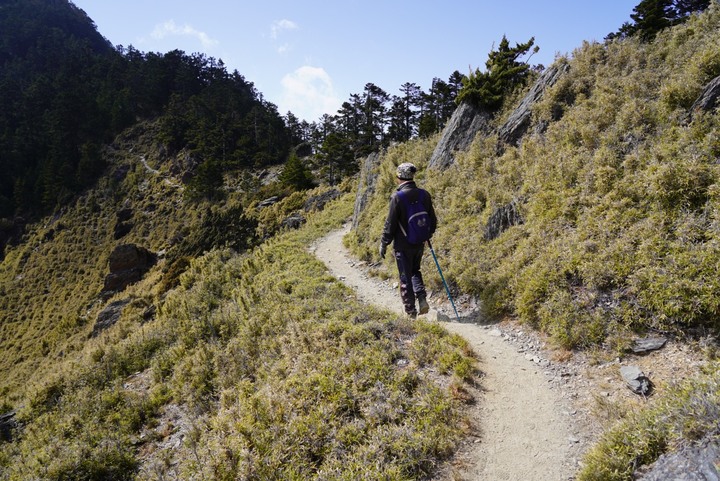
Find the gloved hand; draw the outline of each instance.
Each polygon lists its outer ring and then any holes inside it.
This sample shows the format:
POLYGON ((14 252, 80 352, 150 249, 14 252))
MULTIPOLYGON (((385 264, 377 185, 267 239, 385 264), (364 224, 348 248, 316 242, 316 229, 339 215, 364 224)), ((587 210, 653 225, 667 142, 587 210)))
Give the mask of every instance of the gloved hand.
POLYGON ((379 253, 381 258, 384 258, 386 253, 386 245, 382 243, 380 243, 379 249, 379 253))

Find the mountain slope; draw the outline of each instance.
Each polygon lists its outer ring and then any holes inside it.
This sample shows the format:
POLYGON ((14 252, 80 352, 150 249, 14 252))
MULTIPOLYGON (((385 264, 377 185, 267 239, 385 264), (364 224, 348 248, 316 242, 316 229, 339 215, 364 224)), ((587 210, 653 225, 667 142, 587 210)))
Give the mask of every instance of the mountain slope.
POLYGON ((720 178, 720 117, 717 103, 698 110, 696 102, 720 75, 720 8, 715 1, 706 12, 660 34, 651 43, 632 38, 600 44, 587 43, 557 63, 568 64, 564 73, 533 108, 530 124, 517 146, 504 144, 498 135, 519 99, 508 102, 466 152, 458 152, 448 168, 427 168, 435 143, 420 140, 390 149, 380 161, 376 190, 350 239, 351 248, 366 261, 374 259, 397 163, 411 160, 421 168, 420 183, 433 194, 440 225, 433 243, 445 262, 443 269, 455 292, 480 299, 479 319, 510 317, 548 334, 558 349, 588 349, 601 363, 617 358, 632 363, 628 349, 634 338, 655 332, 671 336, 692 350, 704 345, 706 372, 678 388, 663 386, 650 401, 668 409, 651 409, 623 423, 608 434, 583 471, 581 479, 631 479, 638 463, 650 463, 666 450, 715 435, 709 415, 696 424, 683 404, 686 400, 716 413, 717 351, 720 247, 718 182, 720 178), (489 226, 500 226, 491 236, 489 226))

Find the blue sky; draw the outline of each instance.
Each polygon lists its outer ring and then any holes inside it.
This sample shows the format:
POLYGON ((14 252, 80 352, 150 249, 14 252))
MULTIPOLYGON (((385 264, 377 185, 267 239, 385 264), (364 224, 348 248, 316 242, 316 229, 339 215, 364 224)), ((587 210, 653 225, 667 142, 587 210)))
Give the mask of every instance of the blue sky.
POLYGON ((205 0, 201 1, 179 0, 71 0, 94 20, 99 32, 114 45, 133 46, 143 52, 167 52, 176 48, 189 53, 201 52, 224 62, 229 71, 236 70, 255 86, 283 115, 290 111, 300 118, 310 121, 318 120, 324 113, 335 114, 342 103, 355 93, 361 94, 366 83, 373 83, 392 95, 399 95, 399 87, 406 82, 415 83, 427 92, 434 77, 446 80, 456 69, 464 74, 484 65, 488 54, 505 34, 511 45, 525 42, 533 36, 540 51, 529 60, 534 64, 550 65, 558 55, 570 54, 585 41, 600 41, 627 21, 639 0, 562 0, 545 2, 525 0, 446 0, 439 2, 420 0, 269 0, 255 1, 205 0))

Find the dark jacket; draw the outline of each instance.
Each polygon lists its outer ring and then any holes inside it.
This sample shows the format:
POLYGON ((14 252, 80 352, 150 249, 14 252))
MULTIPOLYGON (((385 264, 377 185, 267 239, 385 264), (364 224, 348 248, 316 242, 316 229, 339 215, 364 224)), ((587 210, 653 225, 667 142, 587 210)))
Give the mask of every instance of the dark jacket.
MULTIPOLYGON (((419 249, 421 246, 408 243, 402 231, 399 227, 400 222, 405 228, 407 225, 407 216, 405 207, 398 197, 397 192, 401 190, 409 195, 412 201, 416 200, 420 194, 421 189, 416 186, 415 182, 409 181, 398 186, 397 191, 393 193, 390 200, 388 216, 387 216, 381 240, 383 245, 388 245, 392 243, 395 250, 419 249)), ((437 221, 430 195, 425 191, 427 193, 424 204, 431 220, 430 231, 433 234, 437 225, 437 221)))

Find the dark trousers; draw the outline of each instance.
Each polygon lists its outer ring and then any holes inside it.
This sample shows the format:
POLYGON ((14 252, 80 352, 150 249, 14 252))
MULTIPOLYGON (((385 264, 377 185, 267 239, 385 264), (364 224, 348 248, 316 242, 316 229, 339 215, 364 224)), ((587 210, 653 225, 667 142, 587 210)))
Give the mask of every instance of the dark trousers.
POLYGON ((402 301, 404 305, 405 313, 414 315, 418 313, 415 304, 416 298, 426 298, 426 292, 421 272, 420 273, 421 263, 424 249, 421 245, 418 249, 397 250, 394 252, 400 279, 400 292, 402 301))

